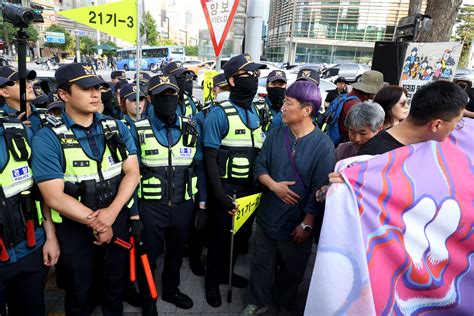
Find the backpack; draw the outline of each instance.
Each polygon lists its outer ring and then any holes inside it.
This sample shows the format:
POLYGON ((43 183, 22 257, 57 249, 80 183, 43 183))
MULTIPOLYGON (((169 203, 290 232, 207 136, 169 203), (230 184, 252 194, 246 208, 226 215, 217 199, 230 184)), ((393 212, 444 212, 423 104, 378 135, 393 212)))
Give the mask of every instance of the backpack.
POLYGON ((341 140, 341 136, 339 128, 339 118, 344 105, 349 100, 359 99, 355 96, 349 96, 346 94, 341 94, 329 104, 328 109, 322 114, 318 120, 318 125, 322 131, 328 135, 334 143, 337 146, 341 140))

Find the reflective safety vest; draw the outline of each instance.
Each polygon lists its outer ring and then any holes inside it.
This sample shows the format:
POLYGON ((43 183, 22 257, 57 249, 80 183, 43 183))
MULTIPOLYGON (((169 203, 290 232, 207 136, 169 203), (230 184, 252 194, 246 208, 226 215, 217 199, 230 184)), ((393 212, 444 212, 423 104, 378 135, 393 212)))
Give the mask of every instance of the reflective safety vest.
POLYGON ((47 109, 41 108, 37 108, 36 111, 37 109, 41 122, 41 127, 43 127, 47 125, 47 115, 49 115, 47 109))
POLYGON ((176 144, 167 146, 161 144, 154 132, 150 120, 146 118, 135 123, 139 139, 141 156, 141 178, 138 196, 143 199, 156 200, 161 204, 164 204, 172 207, 192 198, 197 191, 197 177, 195 176, 193 160, 196 152, 197 134, 197 130, 193 127, 194 122, 184 117, 180 117, 179 122, 181 131, 181 135, 176 144))
POLYGON ((259 152, 262 147, 265 136, 260 125, 257 129, 251 129, 246 126, 240 117, 234 105, 230 101, 226 101, 219 104, 225 112, 228 122, 229 130, 221 142, 218 153, 218 161, 219 171, 221 178, 224 182, 237 183, 242 183, 253 182, 253 164, 259 152))
MULTIPOLYGON (((0 121, 4 131, 3 141, 6 143, 8 157, 6 164, 0 172, 0 235, 7 249, 13 247, 25 239, 26 235, 25 219, 20 201, 20 193, 24 191, 32 191, 33 184, 32 171, 28 161, 31 157, 31 149, 28 142, 26 129, 19 119, 3 117, 3 111, 0 115, 0 121)), ((35 216, 35 223, 41 222, 41 208, 39 208, 39 219, 35 216)))
POLYGON ((195 98, 191 96, 184 94, 184 111, 183 116, 191 119, 199 110, 198 109, 198 100, 195 98))
MULTIPOLYGON (((64 123, 56 127, 49 127, 54 131, 60 142, 65 162, 64 175, 64 179, 65 185, 64 192, 69 195, 79 200, 86 206, 94 210, 107 207, 113 200, 117 193, 121 178, 122 166, 122 161, 127 158, 128 152, 125 154, 108 142, 108 137, 115 133, 119 135, 118 125, 116 121, 112 119, 101 121, 106 144, 102 158, 98 161, 88 156, 83 149, 72 130, 68 129, 64 123)), ((60 215, 56 210, 51 210, 53 221, 57 223, 62 222, 60 215)))

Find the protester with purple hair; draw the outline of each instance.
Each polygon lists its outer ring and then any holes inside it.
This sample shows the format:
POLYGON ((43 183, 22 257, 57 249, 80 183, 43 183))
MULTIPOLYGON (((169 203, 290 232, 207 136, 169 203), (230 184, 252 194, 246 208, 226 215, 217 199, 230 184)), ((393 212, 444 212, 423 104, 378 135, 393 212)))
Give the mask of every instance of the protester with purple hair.
POLYGON ((254 168, 254 176, 264 186, 260 204, 257 211, 255 243, 251 265, 249 304, 241 315, 257 315, 265 312, 272 301, 277 302, 278 307, 291 311, 295 305, 297 288, 303 279, 304 272, 311 252, 313 229, 318 236, 324 207, 315 201, 314 192, 327 182, 327 176, 335 167, 335 150, 332 141, 312 123, 312 117, 317 114, 321 104, 320 90, 308 81, 297 81, 287 89, 282 110, 282 120, 288 126, 281 126, 270 131, 256 160, 254 168), (280 269, 278 274, 274 280, 277 256, 281 258, 279 262, 280 269))

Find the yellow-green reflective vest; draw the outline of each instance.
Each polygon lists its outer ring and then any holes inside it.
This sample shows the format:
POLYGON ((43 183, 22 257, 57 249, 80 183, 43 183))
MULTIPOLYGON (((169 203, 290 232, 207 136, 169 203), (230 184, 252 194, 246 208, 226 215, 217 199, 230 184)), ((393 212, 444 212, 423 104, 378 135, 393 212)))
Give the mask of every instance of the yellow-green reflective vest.
POLYGON ((224 182, 240 183, 249 182, 253 182, 253 165, 256 157, 262 147, 265 135, 260 126, 255 129, 248 128, 241 119, 234 105, 230 101, 226 101, 219 104, 225 112, 228 122, 229 130, 223 139, 222 139, 218 154, 218 161, 219 171, 221 178, 224 182))
POLYGON ((141 178, 138 196, 143 199, 153 199, 162 204, 170 206, 174 206, 187 200, 191 199, 196 192, 197 179, 194 173, 194 166, 193 161, 196 151, 195 145, 191 146, 186 144, 186 137, 184 125, 191 122, 186 118, 180 117, 179 121, 180 123, 181 135, 178 141, 173 146, 165 146, 160 143, 152 127, 149 119, 145 119, 135 122, 140 145, 141 161, 141 178))
MULTIPOLYGON (((91 208, 103 208, 108 206, 116 196, 120 182, 122 169, 122 160, 118 151, 116 152, 119 158, 117 162, 106 142, 102 158, 98 161, 88 156, 83 149, 72 130, 68 129, 64 123, 57 127, 52 127, 52 129, 59 139, 63 152, 63 156, 65 161, 64 176, 65 187, 64 192, 78 199, 85 205, 91 208)), ((100 122, 104 131, 110 129, 112 132, 119 133, 116 121, 111 119, 100 122)), ((61 215, 55 210, 51 210, 53 221, 57 223, 62 222, 61 215)))
MULTIPOLYGON (((6 164, 0 172, 0 216, 1 236, 6 247, 9 248, 13 247, 25 239, 25 234, 24 215, 22 211, 20 200, 20 193, 24 191, 32 191, 33 184, 32 171, 28 162, 31 157, 31 149, 28 143, 26 128, 19 120, 10 118, 1 118, 0 121, 4 131, 3 140, 6 146, 8 155, 6 164)), ((37 208, 39 222, 42 220, 41 213, 41 208, 37 208)))
POLYGON ((185 94, 184 97, 184 111, 183 116, 191 119, 198 111, 197 104, 198 100, 193 97, 185 94), (194 109, 191 103, 191 100, 194 104, 194 109))

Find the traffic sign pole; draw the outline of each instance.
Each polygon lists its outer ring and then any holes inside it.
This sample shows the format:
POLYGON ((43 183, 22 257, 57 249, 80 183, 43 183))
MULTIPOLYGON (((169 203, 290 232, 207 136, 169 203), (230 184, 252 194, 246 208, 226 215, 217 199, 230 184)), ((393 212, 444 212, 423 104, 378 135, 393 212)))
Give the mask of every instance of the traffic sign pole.
MULTIPOLYGON (((139 108, 140 102, 139 98, 140 92, 140 80, 141 58, 141 52, 140 27, 137 27, 136 53, 137 58, 136 63, 136 120, 139 120, 141 115, 140 116, 139 108)), ((141 8, 140 3, 139 5, 140 0, 137 0, 137 21, 141 21, 141 8)))

